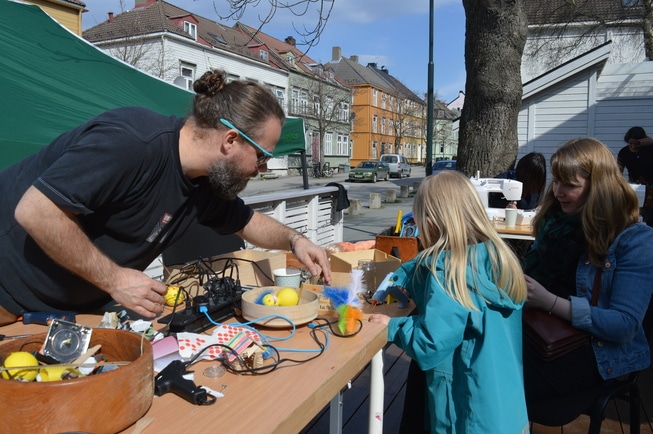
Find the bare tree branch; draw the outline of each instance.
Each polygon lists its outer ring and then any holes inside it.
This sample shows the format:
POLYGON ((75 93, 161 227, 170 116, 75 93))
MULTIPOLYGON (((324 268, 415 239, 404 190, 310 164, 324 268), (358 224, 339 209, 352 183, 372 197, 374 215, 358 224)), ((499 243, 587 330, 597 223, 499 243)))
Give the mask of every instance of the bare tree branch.
POLYGON ((303 51, 306 55, 310 49, 318 44, 335 4, 335 0, 302 0, 290 1, 268 0, 227 0, 229 7, 229 11, 223 14, 218 9, 214 1, 214 10, 221 20, 240 20, 246 12, 248 7, 257 8, 265 1, 269 4, 266 15, 258 14, 259 24, 256 33, 260 32, 266 24, 270 23, 279 10, 286 10, 296 17, 303 17, 314 11, 316 12, 317 19, 314 19, 312 14, 310 21, 315 23, 311 26, 307 26, 305 21, 299 28, 293 21, 293 28, 301 38, 297 45, 306 47, 303 51))

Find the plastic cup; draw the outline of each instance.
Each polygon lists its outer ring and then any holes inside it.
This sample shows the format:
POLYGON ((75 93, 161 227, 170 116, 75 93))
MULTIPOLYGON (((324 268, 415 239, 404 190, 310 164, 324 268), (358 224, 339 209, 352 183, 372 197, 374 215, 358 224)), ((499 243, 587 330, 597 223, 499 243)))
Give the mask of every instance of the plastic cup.
POLYGON ((505 211, 505 223, 507 227, 515 227, 516 225, 517 216, 519 211, 518 209, 510 208, 506 208, 505 211))

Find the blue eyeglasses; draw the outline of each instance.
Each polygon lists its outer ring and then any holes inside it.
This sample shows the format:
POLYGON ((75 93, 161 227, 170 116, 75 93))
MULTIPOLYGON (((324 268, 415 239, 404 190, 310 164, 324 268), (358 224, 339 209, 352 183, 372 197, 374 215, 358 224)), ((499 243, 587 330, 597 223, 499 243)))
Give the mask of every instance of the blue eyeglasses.
POLYGON ((234 125, 229 121, 221 117, 220 122, 229 128, 236 130, 244 139, 257 149, 257 166, 260 166, 265 164, 273 157, 273 153, 266 150, 252 139, 246 134, 234 125))

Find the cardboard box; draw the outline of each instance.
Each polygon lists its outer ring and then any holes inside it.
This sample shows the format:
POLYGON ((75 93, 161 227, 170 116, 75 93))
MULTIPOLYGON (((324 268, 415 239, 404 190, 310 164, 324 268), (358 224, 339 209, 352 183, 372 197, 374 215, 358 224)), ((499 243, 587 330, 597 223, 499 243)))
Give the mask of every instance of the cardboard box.
POLYGON ((399 258, 403 263, 412 259, 419 253, 419 243, 416 237, 400 236, 394 235, 394 226, 388 228, 377 235, 376 236, 376 249, 399 258))
POLYGON ((393 272, 398 269, 401 264, 401 260, 382 251, 377 249, 372 249, 368 250, 362 250, 350 252, 329 253, 330 264, 332 272, 339 272, 350 273, 352 269, 357 268, 359 260, 373 260, 375 263, 376 273, 375 277, 376 282, 380 282, 385 278, 388 273, 393 272))
MULTIPOLYGON (((217 273, 222 276, 221 272, 227 268, 226 276, 231 277, 235 280, 239 278, 241 286, 270 286, 274 285, 273 275, 272 270, 280 268, 286 268, 286 255, 282 252, 275 253, 258 250, 248 249, 244 249, 206 259, 206 263, 217 273), (229 270, 231 264, 236 266, 229 270)), ((172 267, 168 281, 174 281, 175 277, 179 272, 179 267, 172 267)), ((190 286, 192 282, 181 282, 180 285, 185 286, 190 286)))

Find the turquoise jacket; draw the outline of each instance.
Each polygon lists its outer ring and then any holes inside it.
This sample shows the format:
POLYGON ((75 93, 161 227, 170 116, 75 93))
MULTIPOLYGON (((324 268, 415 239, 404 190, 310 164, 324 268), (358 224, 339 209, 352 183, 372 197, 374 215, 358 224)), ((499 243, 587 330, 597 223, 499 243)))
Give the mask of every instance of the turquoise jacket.
MULTIPOLYGON (((520 433, 529 431, 523 380, 521 310, 522 304, 513 302, 494 282, 486 245, 482 243, 470 247, 470 257, 475 257, 476 266, 474 272, 468 264, 467 282, 477 289, 470 291, 478 310, 471 310, 464 307, 447 295, 425 266, 417 267, 417 259, 403 264, 393 277, 395 284, 405 288, 416 303, 419 315, 391 319, 388 328, 388 340, 404 350, 426 373, 428 393, 427 411, 431 433, 520 433)), ((437 264, 437 276, 444 282, 443 254, 437 264)))

